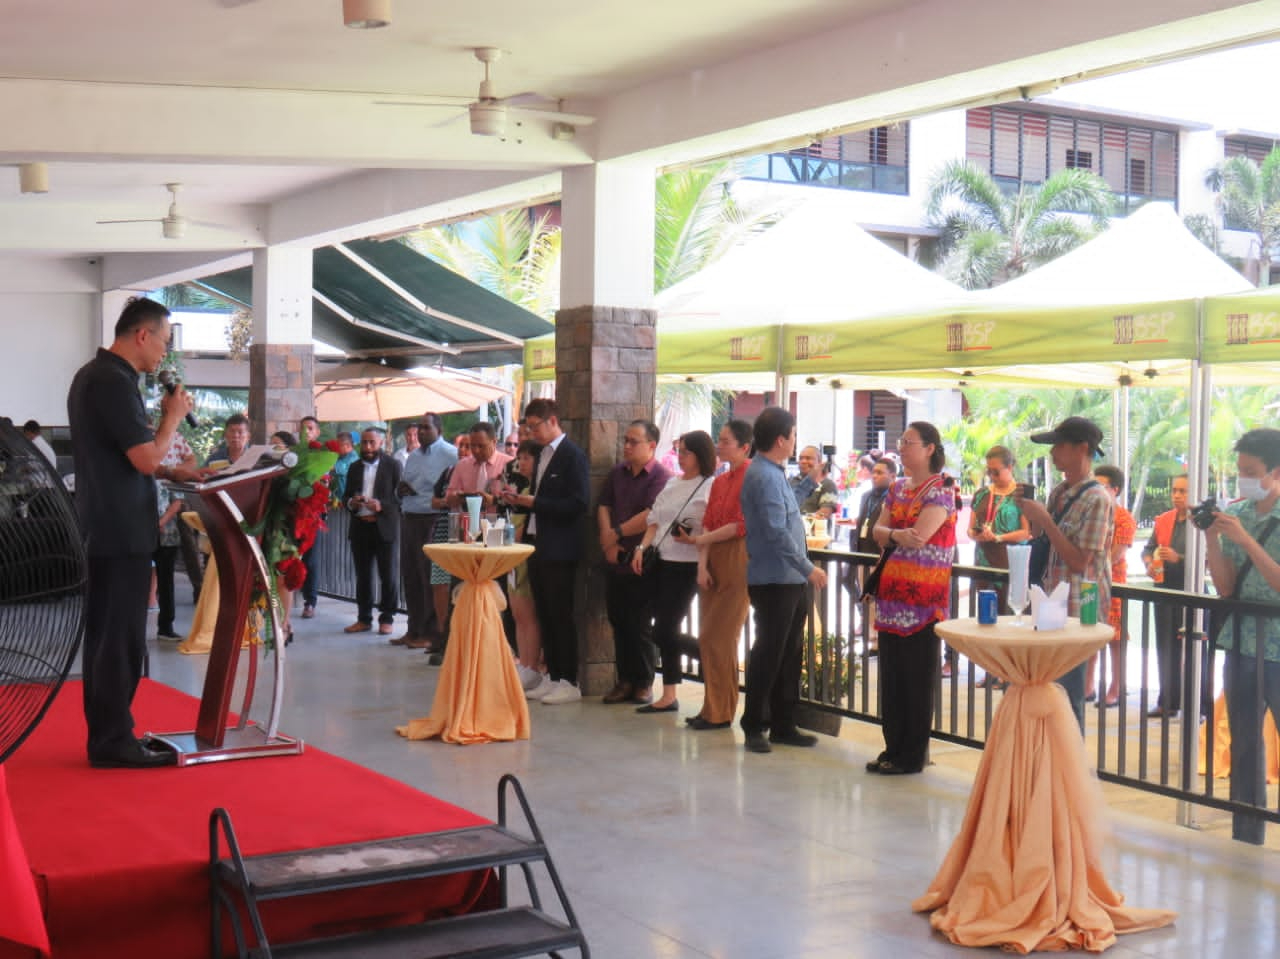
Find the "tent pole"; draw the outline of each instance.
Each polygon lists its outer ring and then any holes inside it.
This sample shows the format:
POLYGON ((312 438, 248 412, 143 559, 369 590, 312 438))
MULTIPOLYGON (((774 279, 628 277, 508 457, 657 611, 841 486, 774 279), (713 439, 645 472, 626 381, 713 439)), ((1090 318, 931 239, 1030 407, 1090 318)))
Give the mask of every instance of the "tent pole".
MULTIPOLYGON (((1198 503, 1205 497, 1208 486, 1208 445, 1210 432, 1208 418, 1211 414, 1211 372, 1197 358, 1191 363, 1190 378, 1188 475, 1191 504, 1198 503)), ((1180 746, 1183 764, 1183 788, 1189 788, 1193 766, 1198 748, 1198 725, 1188 720, 1199 713, 1201 687, 1206 678, 1202 676, 1206 638, 1204 610, 1192 610, 1192 620, 1187 631, 1185 648, 1190 660, 1190 681, 1183 698, 1184 715, 1189 718, 1183 725, 1180 746)), ((1183 589, 1195 595, 1205 593, 1205 571, 1203 537, 1188 535, 1186 546, 1185 568, 1188 575, 1183 589)), ((1175 817, 1178 825, 1196 829, 1195 808, 1191 803, 1179 800, 1176 804, 1175 817)), ((1203 300, 1198 305, 1201 340, 1203 331, 1203 300)), ((1201 354, 1198 342, 1196 353, 1201 354)))
POLYGON ((1120 501, 1122 505, 1129 502, 1129 474, 1131 463, 1129 438, 1130 414, 1130 386, 1122 385, 1117 388, 1113 409, 1113 435, 1117 447, 1114 461, 1121 470, 1125 478, 1124 488, 1120 491, 1120 501))

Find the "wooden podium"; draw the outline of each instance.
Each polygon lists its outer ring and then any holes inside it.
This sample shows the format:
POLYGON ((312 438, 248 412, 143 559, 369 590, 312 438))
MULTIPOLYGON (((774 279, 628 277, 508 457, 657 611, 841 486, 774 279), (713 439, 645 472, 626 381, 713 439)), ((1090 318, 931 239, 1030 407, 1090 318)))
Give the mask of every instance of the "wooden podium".
MULTIPOLYGON (((273 480, 287 470, 282 466, 274 465, 200 483, 172 485, 203 520, 219 574, 219 603, 212 646, 195 731, 147 734, 149 739, 176 752, 178 766, 239 759, 302 753, 302 741, 278 733, 284 681, 285 649, 282 641, 275 644, 273 697, 266 728, 249 720, 257 674, 258 644, 241 649, 255 579, 268 591, 273 577, 257 539, 245 532, 243 524, 257 525, 265 514, 273 480), (236 724, 228 723, 241 653, 247 658, 243 699, 236 724)), ((268 605, 274 635, 280 638, 280 614, 273 599, 268 605)))

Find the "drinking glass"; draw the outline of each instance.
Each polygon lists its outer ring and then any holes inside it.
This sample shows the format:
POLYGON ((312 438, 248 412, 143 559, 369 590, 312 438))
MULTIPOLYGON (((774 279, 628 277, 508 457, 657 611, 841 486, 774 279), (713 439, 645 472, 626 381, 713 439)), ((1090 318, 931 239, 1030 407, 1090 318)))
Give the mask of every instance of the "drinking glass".
POLYGON ((1017 544, 1008 546, 1009 582, 1007 601, 1010 608, 1016 615, 1015 625, 1023 626, 1023 614, 1029 604, 1029 565, 1031 546, 1027 544, 1017 544))

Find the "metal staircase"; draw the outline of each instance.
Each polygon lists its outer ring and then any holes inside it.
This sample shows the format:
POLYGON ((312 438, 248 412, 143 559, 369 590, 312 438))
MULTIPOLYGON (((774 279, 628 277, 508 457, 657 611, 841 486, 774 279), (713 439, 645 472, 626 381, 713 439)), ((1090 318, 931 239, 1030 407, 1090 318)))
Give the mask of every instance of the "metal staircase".
POLYGON ((577 949, 582 959, 590 959, 588 947, 520 783, 508 773, 498 783, 498 824, 247 857, 241 854, 227 810, 218 807, 210 815, 211 946, 214 959, 223 957, 223 916, 228 915, 240 959, 303 957, 307 959, 501 959, 545 955, 561 957, 561 950, 577 949), (327 938, 272 944, 260 915, 259 902, 418 879, 483 869, 498 869, 501 901, 498 909, 327 938), (562 917, 544 911, 533 869, 541 863, 554 887, 562 917), (531 839, 517 834, 507 828, 507 793, 518 801, 531 839), (520 868, 530 904, 512 906, 508 871, 513 867, 520 868), (252 942, 242 925, 237 905, 242 904, 251 926, 252 942))

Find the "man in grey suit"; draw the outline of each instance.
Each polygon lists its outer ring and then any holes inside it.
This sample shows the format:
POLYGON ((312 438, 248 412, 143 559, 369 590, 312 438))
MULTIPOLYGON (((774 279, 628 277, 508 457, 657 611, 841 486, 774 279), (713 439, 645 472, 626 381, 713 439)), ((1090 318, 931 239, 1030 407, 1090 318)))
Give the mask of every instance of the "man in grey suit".
POLYGON ((372 629, 373 593, 373 569, 376 564, 380 582, 379 603, 379 634, 390 635, 397 605, 397 587, 394 562, 400 523, 399 505, 396 493, 401 477, 400 463, 382 451, 384 436, 381 430, 370 428, 361 433, 360 458, 350 466, 346 481, 344 506, 352 513, 349 538, 356 573, 358 620, 344 629, 348 633, 368 632, 372 629))

